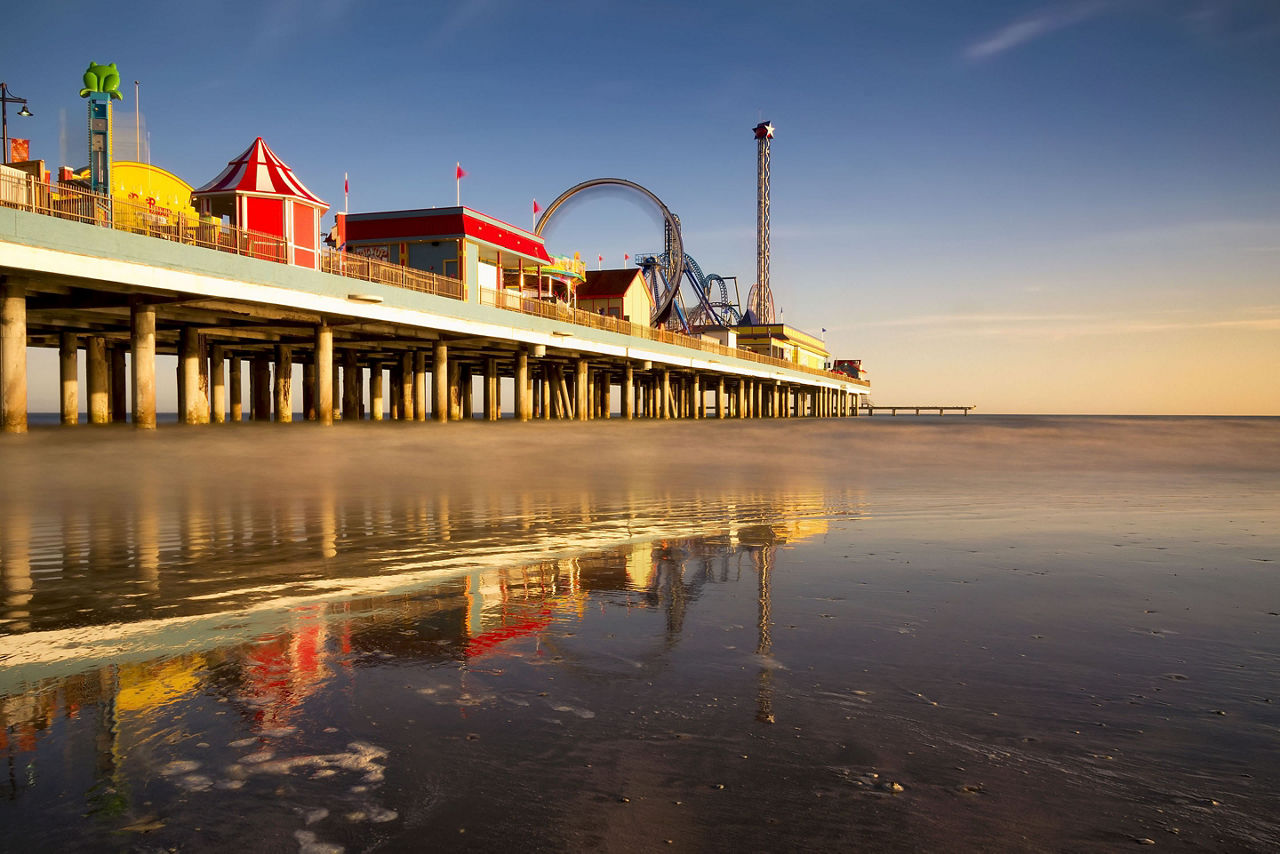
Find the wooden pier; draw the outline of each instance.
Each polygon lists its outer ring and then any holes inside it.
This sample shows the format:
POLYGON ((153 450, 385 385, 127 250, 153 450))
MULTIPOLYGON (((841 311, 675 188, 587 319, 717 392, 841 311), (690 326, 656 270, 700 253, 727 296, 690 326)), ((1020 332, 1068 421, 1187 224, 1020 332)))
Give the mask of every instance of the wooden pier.
POLYGON ((145 218, 126 218, 94 205, 80 212, 34 184, 27 196, 0 199, 0 418, 7 433, 27 430, 27 347, 56 348, 60 353, 58 387, 63 424, 77 424, 83 402, 92 425, 127 421, 144 430, 156 427, 156 354, 175 355, 179 422, 186 424, 238 422, 243 418, 242 393, 247 374, 250 420, 287 422, 294 419, 294 366, 301 364, 303 418, 327 424, 340 420, 450 421, 473 418, 473 389, 481 390, 483 419, 496 421, 503 408, 500 379, 511 381, 515 399, 507 408, 520 420, 609 418, 616 408, 623 419, 840 417, 857 415, 870 383, 669 331, 528 299, 342 253, 326 252, 316 270, 288 265, 261 236, 220 227, 152 232, 145 218), (80 358, 86 359, 86 390, 78 388, 80 358))
POLYGON ((887 406, 865 404, 858 406, 859 410, 873 417, 877 411, 883 412, 888 411, 890 415, 896 416, 899 410, 912 412, 916 415, 935 413, 940 416, 947 412, 959 412, 963 415, 967 416, 970 410, 977 409, 974 405, 936 406, 887 406))

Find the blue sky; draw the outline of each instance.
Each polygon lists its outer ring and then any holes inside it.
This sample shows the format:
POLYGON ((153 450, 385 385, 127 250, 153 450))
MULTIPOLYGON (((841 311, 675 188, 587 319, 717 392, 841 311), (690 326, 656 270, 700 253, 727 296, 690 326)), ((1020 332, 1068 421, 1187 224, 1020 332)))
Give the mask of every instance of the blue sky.
MULTIPOLYGON (((977 403, 984 411, 1280 413, 1280 47, 1280 4, 1271 0, 1068 0, 1064 2, 864 0, 839 3, 373 2, 268 2, 253 3, 24 4, 6 15, 0 76, 30 102, 35 119, 10 118, 10 134, 33 138, 33 156, 84 163, 80 76, 89 61, 118 63, 127 97, 117 108, 117 157, 132 147, 133 79, 139 80, 152 161, 199 185, 260 134, 316 193, 340 208, 343 172, 350 172, 352 211, 452 205, 454 162, 463 162, 463 203, 527 227, 533 198, 545 204, 573 183, 604 175, 630 178, 653 190, 682 218, 687 249, 707 271, 740 276, 744 294, 754 275, 754 124, 763 117, 778 127, 773 147, 773 290, 788 322, 826 335, 835 356, 861 357, 872 373, 877 403, 977 403)), ((631 199, 607 193, 573 206, 549 232, 550 249, 621 264, 623 253, 658 247, 662 235, 653 214, 631 199)))

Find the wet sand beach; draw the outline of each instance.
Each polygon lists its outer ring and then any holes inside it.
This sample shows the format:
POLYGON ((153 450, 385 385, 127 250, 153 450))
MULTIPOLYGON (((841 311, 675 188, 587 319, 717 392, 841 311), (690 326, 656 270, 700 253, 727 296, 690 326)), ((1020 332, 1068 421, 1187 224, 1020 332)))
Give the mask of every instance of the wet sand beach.
POLYGON ((18 851, 162 851, 672 850, 1107 851, 1143 846, 1176 851, 1270 851, 1280 845, 1280 419, 1031 417, 876 418, 772 423, 372 424, 163 428, 154 436, 117 428, 41 429, 0 442, 0 749, 6 761, 0 849, 18 851))

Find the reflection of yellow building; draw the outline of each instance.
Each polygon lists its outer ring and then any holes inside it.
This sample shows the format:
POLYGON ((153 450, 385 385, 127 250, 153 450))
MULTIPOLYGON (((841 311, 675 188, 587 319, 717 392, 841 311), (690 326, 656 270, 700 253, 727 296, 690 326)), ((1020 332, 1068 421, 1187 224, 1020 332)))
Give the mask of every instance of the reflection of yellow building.
POLYGON ((654 559, 653 554, 655 543, 651 542, 634 544, 626 553, 626 569, 628 581, 632 588, 638 590, 647 590, 652 583, 655 573, 654 559))
POLYGON ((202 655, 190 655, 156 662, 121 664, 118 669, 118 682, 119 688, 116 698, 116 708, 122 712, 143 711, 158 707, 196 693, 200 685, 199 673, 206 663, 202 655))
POLYGON ((785 521, 774 526, 782 535, 787 542, 793 542, 818 536, 825 535, 829 529, 829 520, 819 518, 817 519, 801 519, 785 521))

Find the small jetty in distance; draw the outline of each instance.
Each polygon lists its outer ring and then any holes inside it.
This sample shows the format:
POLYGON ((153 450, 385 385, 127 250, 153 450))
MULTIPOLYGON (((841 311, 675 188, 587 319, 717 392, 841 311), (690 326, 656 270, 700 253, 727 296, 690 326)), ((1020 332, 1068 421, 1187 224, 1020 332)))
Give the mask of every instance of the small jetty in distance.
POLYGON ((978 408, 973 405, 951 405, 945 406, 929 405, 925 406, 905 405, 880 405, 868 403, 859 405, 858 409, 870 416, 874 416, 877 411, 883 412, 888 411, 890 415, 896 416, 900 410, 913 413, 914 415, 931 414, 943 415, 947 412, 958 412, 966 417, 971 410, 978 408))

